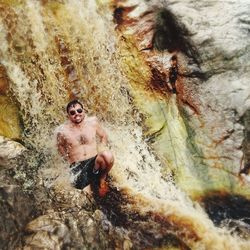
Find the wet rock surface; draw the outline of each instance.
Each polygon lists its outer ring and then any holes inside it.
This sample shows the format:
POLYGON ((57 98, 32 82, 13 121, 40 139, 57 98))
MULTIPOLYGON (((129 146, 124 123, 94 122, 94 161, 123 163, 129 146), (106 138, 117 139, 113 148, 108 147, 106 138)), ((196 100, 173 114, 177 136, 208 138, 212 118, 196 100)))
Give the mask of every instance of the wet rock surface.
POLYGON ((26 230, 30 235, 25 237, 25 248, 35 248, 41 246, 47 247, 49 249, 59 249, 63 248, 68 249, 82 249, 83 247, 87 249, 100 249, 98 248, 107 249, 131 249, 132 244, 125 229, 121 228, 114 228, 107 219, 105 215, 99 210, 89 212, 83 209, 76 211, 73 207, 72 210, 66 210, 59 213, 57 212, 52 212, 38 218, 27 225, 26 230))
MULTIPOLYGON (((45 249, 82 249, 83 247, 87 249, 131 249, 133 245, 128 235, 128 231, 121 227, 114 227, 103 212, 97 209, 97 205, 92 195, 84 191, 77 190, 63 183, 64 188, 60 182, 45 186, 43 180, 39 185, 39 178, 33 178, 32 190, 24 190, 24 183, 19 181, 20 178, 14 178, 19 164, 28 165, 26 156, 27 149, 18 143, 6 138, 1 138, 1 153, 2 159, 0 177, 1 175, 0 198, 0 220, 1 224, 0 229, 0 249, 45 249)), ((46 181, 54 182, 57 177, 50 178, 46 181)))
MULTIPOLYGON (((112 15, 99 17, 108 1, 98 1, 98 12, 93 1, 27 1, 5 1, 0 4, 0 13, 3 20, 1 54, 11 79, 13 90, 22 108, 25 143, 29 148, 28 152, 19 144, 4 138, 0 140, 0 179, 3 184, 0 188, 2 248, 11 249, 19 246, 25 249, 146 249, 150 248, 179 249, 249 249, 248 243, 240 238, 249 239, 249 226, 240 217, 232 215, 242 203, 249 207, 245 197, 250 198, 248 183, 240 183, 238 174, 242 158, 248 159, 248 143, 249 75, 249 19, 247 13, 250 7, 247 3, 215 1, 209 3, 193 1, 112 1, 118 42, 117 48, 106 36, 114 36, 104 25, 112 23, 112 15), (116 177, 110 181, 114 184, 104 201, 58 181, 60 172, 67 172, 61 167, 57 174, 40 174, 39 169, 53 169, 60 165, 60 161, 52 159, 50 146, 51 131, 64 117, 64 108, 67 97, 80 96, 86 101, 86 105, 109 121, 117 123, 112 135, 117 137, 113 145, 122 164, 116 166, 116 177), (196 199, 211 189, 228 191, 242 194, 245 198, 219 203, 221 196, 208 199, 207 213, 221 212, 223 216, 218 218, 218 227, 225 223, 229 229, 226 234, 213 225, 201 208, 182 195, 166 177, 170 170, 175 182, 188 194, 196 199), (132 106, 134 116, 138 119, 149 147, 161 162, 156 161, 154 157, 149 161, 148 147, 141 147, 140 133, 132 132, 133 140, 126 140, 130 132, 115 134, 122 123, 120 132, 127 131, 129 108, 121 109, 128 104, 132 106), (174 54, 178 57, 179 70, 176 83, 177 95, 168 86, 170 60, 174 54), (124 78, 119 76, 118 60, 121 56, 124 78), (224 216, 228 203, 235 204, 224 216), (114 185, 132 187, 136 190, 118 188, 114 185), (232 227, 239 233, 239 239, 232 233, 232 227), (241 147, 245 137, 243 152, 241 147), (159 174, 162 169, 164 178, 159 174), (226 14, 221 16, 222 9, 226 14), (117 86, 118 92, 113 91, 117 86)), ((10 101, 5 95, 8 88, 7 75, 1 70, 0 91, 4 105, 10 101)), ((5 120, 6 129, 15 125, 5 120)), ((242 210, 245 217, 250 214, 242 210)))
POLYGON ((0 249, 15 249, 21 245, 22 238, 24 234, 24 230, 26 225, 31 219, 35 217, 34 199, 30 196, 21 191, 19 186, 15 185, 3 185, 3 182, 0 187, 0 232, 0 249))
POLYGON ((247 80, 250 76, 250 67, 249 60, 250 56, 249 43, 249 16, 250 6, 248 2, 224 1, 205 3, 199 3, 191 1, 169 1, 168 4, 161 4, 173 13, 178 20, 189 30, 187 37, 192 40, 199 53, 201 70, 208 78, 198 87, 197 97, 202 100, 201 107, 206 114, 204 117, 206 125, 209 130, 209 136, 212 140, 217 142, 216 145, 222 155, 231 150, 231 164, 228 160, 227 164, 233 166, 235 173, 240 167, 242 157, 245 158, 242 154, 241 148, 244 137, 243 132, 245 128, 240 123, 240 119, 245 112, 250 108, 249 97, 250 89, 247 80), (223 15, 220 14, 223 8, 223 15))
POLYGON ((24 146, 17 142, 11 140, 5 137, 0 136, 0 178, 1 182, 0 189, 0 218, 1 222, 0 233, 0 249, 15 249, 21 246, 25 227, 28 222, 37 216, 38 210, 36 209, 34 196, 32 194, 28 194, 23 191, 23 188, 14 177, 16 173, 17 167, 17 162, 25 163, 23 154, 28 150, 24 146))
POLYGON ((8 137, 14 139, 20 139, 21 133, 19 109, 17 104, 14 102, 15 100, 11 94, 10 87, 10 81, 7 74, 5 67, 0 63, 0 135, 8 137))
POLYGON ((159 156, 171 169, 177 177, 179 185, 192 196, 199 196, 206 190, 218 190, 223 187, 236 193, 241 193, 249 198, 249 188, 247 184, 241 188, 238 174, 243 165, 248 162, 248 118, 250 88, 247 82, 249 76, 249 38, 248 34, 249 24, 246 13, 250 8, 249 4, 234 1, 226 2, 197 3, 193 1, 167 1, 144 1, 117 1, 114 10, 114 19, 117 24, 117 33, 122 36, 121 43, 125 40, 128 59, 124 59, 125 64, 131 65, 130 70, 134 72, 129 74, 132 84, 131 93, 134 97, 136 104, 145 116, 146 132, 159 156), (171 100, 173 95, 167 84, 170 66, 170 59, 173 54, 178 57, 179 73, 176 83, 177 93, 176 98, 177 112, 172 110, 169 106, 174 104, 171 100), (143 71, 139 73, 133 65, 135 60, 129 60, 131 55, 137 58, 143 57, 147 65, 142 67, 143 71), (172 139, 182 137, 170 126, 180 126, 186 130, 185 140, 178 145, 178 140, 172 139), (199 181, 189 191, 191 177, 193 173, 199 181), (225 15, 218 17, 218 12, 222 7, 227 10, 225 15), (187 144, 188 154, 182 154, 186 149, 182 148, 183 143, 187 144), (164 145, 170 145, 167 151, 164 145), (171 151, 171 144, 176 146, 171 151), (148 69, 144 74, 144 67, 148 69), (173 125, 170 123, 173 116, 173 125), (130 48, 127 41, 131 42, 130 48), (146 95, 147 102, 143 99, 146 95), (156 106, 161 106, 158 110, 156 106), (168 154, 168 150, 173 152, 168 154))
POLYGON ((2 168, 11 168, 15 167, 15 160, 19 159, 18 158, 18 157, 22 157, 23 153, 27 150, 23 145, 17 142, 11 140, 5 137, 1 136, 0 137, 0 166, 2 166, 2 168))
POLYGON ((207 212, 209 216, 214 222, 216 225, 223 226, 230 228, 233 232, 239 234, 247 239, 250 233, 250 201, 241 196, 234 196, 230 194, 216 193, 214 194, 210 194, 205 197, 202 201, 207 212))
POLYGON ((74 189, 69 187, 62 189, 58 186, 54 185, 49 189, 47 189, 49 199, 52 200, 51 207, 44 211, 44 214, 29 222, 25 228, 24 249, 31 249, 38 248, 42 246, 48 249, 80 249, 84 248, 89 249, 131 249, 133 245, 129 236, 129 231, 122 227, 117 227, 113 226, 104 213, 100 210, 99 210, 93 195, 84 191, 74 189))

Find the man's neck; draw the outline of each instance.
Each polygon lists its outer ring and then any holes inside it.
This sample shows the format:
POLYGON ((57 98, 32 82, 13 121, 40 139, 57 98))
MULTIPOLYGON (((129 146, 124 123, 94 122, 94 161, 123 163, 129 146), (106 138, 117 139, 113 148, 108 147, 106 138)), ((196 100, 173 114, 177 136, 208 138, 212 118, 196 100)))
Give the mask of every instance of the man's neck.
POLYGON ((79 128, 83 126, 84 122, 84 120, 82 120, 82 121, 78 123, 73 123, 75 122, 70 121, 70 126, 74 128, 79 128))

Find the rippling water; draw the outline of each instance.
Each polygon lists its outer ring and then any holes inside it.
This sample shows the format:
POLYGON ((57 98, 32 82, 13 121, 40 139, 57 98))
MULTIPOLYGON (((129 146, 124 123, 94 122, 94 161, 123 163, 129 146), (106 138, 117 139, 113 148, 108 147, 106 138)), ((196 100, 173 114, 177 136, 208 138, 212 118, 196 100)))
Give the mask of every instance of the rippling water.
MULTIPOLYGON (((150 247, 174 246, 180 249, 250 249, 250 244, 248 240, 248 225, 245 224, 244 239, 230 231, 230 223, 220 223, 226 219, 233 219, 238 223, 250 214, 246 211, 242 216, 231 216, 230 207, 231 199, 219 206, 220 197, 208 199, 204 202, 207 213, 197 202, 193 202, 180 188, 176 186, 171 175, 163 176, 162 172, 163 166, 152 149, 145 141, 140 113, 136 108, 129 93, 129 80, 121 69, 121 55, 117 50, 117 43, 112 13, 105 1, 80 0, 62 1, 0 1, 0 14, 1 18, 0 27, 0 46, 1 64, 7 69, 13 101, 18 103, 24 128, 22 138, 23 143, 33 152, 29 157, 30 167, 47 168, 51 167, 56 169, 60 172, 61 163, 56 153, 53 138, 53 131, 65 118, 65 105, 71 98, 79 98, 87 106, 89 114, 96 114, 102 122, 110 136, 110 143, 116 159, 116 163, 110 174, 111 191, 105 199, 96 201, 110 219, 114 226, 123 226, 132 232, 135 245, 145 248, 150 247)), ((166 153, 173 158, 172 162, 178 165, 189 160, 185 148, 186 131, 174 97, 168 100, 167 118, 175 135, 172 147, 166 153), (173 147, 183 148, 182 154, 176 160, 173 154, 173 147)), ((244 200, 237 199, 236 208, 231 208, 234 214, 237 208, 244 205, 244 200)), ((249 224, 248 219, 243 222, 249 224)), ((242 228, 239 234, 244 233, 242 228)))

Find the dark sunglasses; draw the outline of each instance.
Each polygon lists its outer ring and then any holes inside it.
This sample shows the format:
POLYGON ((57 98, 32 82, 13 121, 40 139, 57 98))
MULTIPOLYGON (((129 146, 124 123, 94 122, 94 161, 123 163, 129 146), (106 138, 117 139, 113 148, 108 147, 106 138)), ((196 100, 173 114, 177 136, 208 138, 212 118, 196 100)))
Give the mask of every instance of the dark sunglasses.
POLYGON ((75 115, 77 113, 81 113, 84 111, 82 109, 78 109, 75 111, 76 110, 72 110, 68 113, 72 116, 75 115))

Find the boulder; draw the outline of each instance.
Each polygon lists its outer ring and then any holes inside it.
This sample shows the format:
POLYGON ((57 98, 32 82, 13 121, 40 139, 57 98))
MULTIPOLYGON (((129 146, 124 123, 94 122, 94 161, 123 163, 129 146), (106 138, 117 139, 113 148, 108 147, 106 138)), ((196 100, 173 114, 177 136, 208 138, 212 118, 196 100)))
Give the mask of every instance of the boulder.
POLYGON ((14 161, 16 161, 18 157, 21 157, 22 155, 26 150, 26 148, 21 144, 8 138, 1 136, 0 137, 0 167, 5 168, 14 168, 15 166, 14 161))
POLYGON ((34 206, 32 204, 32 199, 21 190, 19 186, 13 185, 1 185, 0 188, 0 249, 17 249, 17 247, 21 245, 21 240, 23 236, 25 226, 34 216, 35 211, 34 210, 34 206))

